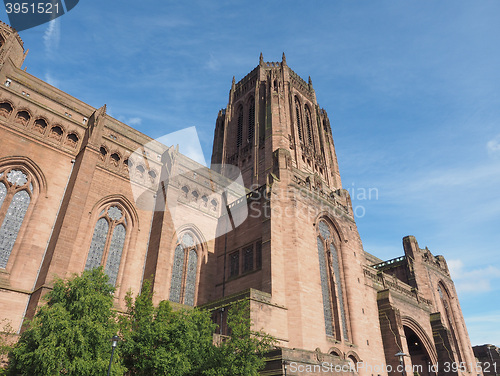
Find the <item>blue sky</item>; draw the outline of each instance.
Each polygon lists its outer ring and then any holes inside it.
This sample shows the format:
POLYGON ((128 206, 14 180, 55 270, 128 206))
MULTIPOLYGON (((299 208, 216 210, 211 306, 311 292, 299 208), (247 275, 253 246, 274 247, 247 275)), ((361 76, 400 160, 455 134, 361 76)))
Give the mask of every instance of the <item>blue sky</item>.
MULTIPOLYGON (((210 157, 214 125, 218 110, 226 106, 232 76, 239 80, 256 66, 261 50, 266 61, 280 61, 282 52, 286 53, 288 65, 305 79, 311 76, 319 104, 329 112, 344 187, 357 195, 362 189, 375 188, 379 195, 369 200, 353 198, 359 214, 357 221, 365 249, 385 260, 403 254, 401 238, 413 234, 422 248, 426 246, 435 254, 444 254, 452 270, 472 344, 494 343, 500 346, 500 196, 500 4, 499 0, 465 1, 448 0, 334 1, 193 1, 189 2, 169 1, 115 2, 82 0, 77 7, 54 22, 21 32, 26 48, 30 49, 25 65, 30 73, 96 107, 107 104, 110 114, 152 137, 156 137, 191 126, 196 126, 206 158, 210 157)), ((3 10, 0 19, 8 21, 3 10)))

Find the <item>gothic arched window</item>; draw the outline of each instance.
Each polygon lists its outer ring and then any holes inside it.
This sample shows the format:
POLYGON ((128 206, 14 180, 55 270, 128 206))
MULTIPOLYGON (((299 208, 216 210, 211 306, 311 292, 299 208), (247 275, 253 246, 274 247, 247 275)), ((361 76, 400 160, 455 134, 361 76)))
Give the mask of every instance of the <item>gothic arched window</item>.
POLYGON ((17 238, 19 232, 32 198, 33 190, 33 185, 31 176, 25 170, 17 168, 7 168, 0 171, 0 268, 6 268, 6 266, 17 238))
POLYGON ((442 282, 439 282, 437 288, 441 301, 444 311, 443 315, 446 325, 450 332, 452 338, 452 343, 458 358, 458 362, 462 362, 462 358, 456 333, 456 326, 455 317, 451 303, 451 298, 447 289, 442 282))
POLYGON ((311 118, 311 114, 309 109, 308 106, 305 106, 306 125, 308 141, 310 145, 313 145, 312 126, 311 118))
POLYGON ((110 284, 114 286, 116 282, 123 252, 127 229, 127 220, 123 208, 115 204, 108 204, 101 212, 95 226, 87 259, 85 266, 85 270, 92 269, 103 265, 105 273, 108 275, 110 284))
POLYGON ((237 145, 238 149, 242 144, 243 138, 243 106, 240 105, 239 109, 238 107, 237 124, 237 145))
POLYGON ((295 97, 295 107, 296 115, 297 127, 299 139, 301 141, 303 141, 301 122, 301 116, 300 105, 299 101, 297 97, 295 97))
POLYGON ((255 101, 253 97, 250 100, 249 104, 248 123, 248 140, 251 144, 253 142, 255 131, 255 101))
POLYGON ((341 276, 340 271, 340 265, 338 252, 335 244, 334 229, 324 220, 320 220, 318 224, 317 238, 317 242, 319 262, 325 324, 325 330, 327 335, 332 336, 339 340, 341 339, 341 329, 344 339, 348 339, 347 327, 341 276))
POLYGON ((198 256, 199 246, 196 242, 194 237, 190 232, 186 232, 182 236, 175 248, 173 261, 169 300, 178 303, 182 303, 187 305, 194 306, 196 290, 198 265, 198 256))

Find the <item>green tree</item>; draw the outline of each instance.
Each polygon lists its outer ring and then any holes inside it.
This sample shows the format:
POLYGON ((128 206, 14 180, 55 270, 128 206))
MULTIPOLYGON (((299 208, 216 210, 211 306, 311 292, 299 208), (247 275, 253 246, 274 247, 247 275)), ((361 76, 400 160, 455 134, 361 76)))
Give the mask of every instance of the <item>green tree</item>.
POLYGON ((132 374, 138 376, 164 375, 175 376, 251 376, 258 375, 258 371, 265 367, 264 354, 272 348, 275 341, 271 336, 251 329, 250 311, 248 302, 239 302, 229 309, 228 325, 232 336, 222 343, 215 346, 213 336, 216 326, 211 320, 210 312, 196 308, 174 311, 168 301, 161 302, 157 308, 153 307, 153 295, 150 282, 146 281, 141 292, 134 301, 129 293, 127 299, 128 315, 121 317, 120 324, 123 337, 122 351, 125 364, 132 374))
POLYGON ((202 375, 209 362, 208 358, 213 351, 213 334, 215 326, 211 321, 208 313, 197 309, 173 311, 168 301, 163 301, 155 308, 152 302, 151 282, 146 281, 141 292, 133 303, 131 296, 127 296, 128 316, 121 317, 121 325, 124 341, 122 348, 125 364, 130 370, 133 375, 141 376, 160 375, 178 376, 185 375, 202 375))
MULTIPOLYGON (((47 304, 41 307, 22 335, 10 354, 9 375, 28 375, 47 376, 63 374, 73 376, 101 376, 106 374, 111 352, 110 338, 117 333, 118 327, 116 317, 113 308, 113 299, 114 287, 108 284, 108 278, 101 268, 83 272, 81 276, 76 276, 67 280, 59 279, 55 281, 53 289, 46 296, 47 304)), ((112 368, 112 375, 123 375, 126 369, 120 362, 119 347, 112 368)))
POLYGON ((259 371, 265 367, 264 355, 274 347, 276 342, 275 338, 261 331, 256 331, 252 329, 252 321, 250 317, 250 306, 249 301, 241 301, 234 304, 229 308, 228 315, 228 326, 230 336, 218 346, 214 350, 210 358, 210 366, 205 370, 203 374, 209 376, 255 376, 259 375, 259 371))

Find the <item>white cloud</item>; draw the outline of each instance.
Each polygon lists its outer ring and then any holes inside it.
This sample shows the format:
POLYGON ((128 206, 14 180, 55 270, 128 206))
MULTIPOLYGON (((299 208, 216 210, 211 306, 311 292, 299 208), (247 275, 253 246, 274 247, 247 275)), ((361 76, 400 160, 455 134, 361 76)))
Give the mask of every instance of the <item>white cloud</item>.
POLYGON ((60 40, 60 25, 58 19, 54 19, 49 22, 46 30, 43 36, 43 39, 46 50, 47 53, 51 53, 54 49, 58 48, 60 40))
MULTIPOLYGON (((130 117, 130 118, 123 116, 118 116, 117 119, 122 122, 132 127, 141 125, 142 123, 142 118, 138 117, 130 117)), ((108 111, 108 115, 113 116, 110 111, 108 111)))
POLYGON ((131 126, 136 126, 141 124, 142 123, 142 119, 138 117, 133 117, 129 119, 128 118, 127 124, 131 126))
POLYGON ((489 155, 495 157, 499 157, 500 155, 500 135, 497 135, 496 137, 489 141, 488 141, 486 145, 487 149, 489 155))
POLYGON ((457 290, 462 293, 473 292, 477 294, 478 292, 487 292, 492 290, 492 282, 500 279, 500 270, 498 267, 490 265, 482 268, 470 269, 466 268, 461 260, 448 260, 447 263, 449 268, 457 290))
POLYGON ((206 68, 212 71, 213 71, 217 70, 220 66, 220 64, 218 60, 215 57, 213 53, 210 53, 209 57, 206 62, 206 68))
POLYGON ((55 79, 50 73, 46 73, 45 76, 45 81, 49 84, 55 87, 58 87, 59 89, 59 80, 55 79))

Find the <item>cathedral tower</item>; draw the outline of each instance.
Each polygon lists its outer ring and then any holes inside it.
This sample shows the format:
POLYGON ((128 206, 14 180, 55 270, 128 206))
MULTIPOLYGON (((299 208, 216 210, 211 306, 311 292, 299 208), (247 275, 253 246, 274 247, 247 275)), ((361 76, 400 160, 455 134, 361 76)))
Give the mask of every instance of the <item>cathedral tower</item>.
POLYGON ((265 183, 267 173, 271 171, 279 174, 279 167, 274 163, 273 154, 276 150, 287 156, 287 163, 309 175, 314 175, 332 190, 342 188, 329 119, 325 110, 318 106, 311 79, 306 82, 288 67, 284 53, 281 62, 264 62, 261 54, 258 66, 236 84, 233 77, 227 108, 220 111, 217 119, 212 160, 212 165, 237 165, 241 170, 247 187, 254 185, 259 186, 265 183))
POLYGON ((248 216, 244 223, 216 241, 215 250, 217 262, 213 295, 206 298, 213 309, 223 308, 224 303, 242 294, 249 294, 252 305, 252 318, 256 326, 276 337, 283 348, 282 359, 302 361, 308 357, 335 357, 337 363, 355 363, 362 359, 373 364, 384 357, 382 341, 378 324, 378 309, 373 293, 364 290, 363 267, 367 263, 355 223, 349 195, 342 187, 329 118, 325 110, 319 107, 310 77, 307 83, 288 67, 284 54, 281 62, 264 62, 261 54, 259 65, 237 83, 233 79, 227 108, 220 111, 216 123, 212 162, 223 174, 228 165, 239 166, 246 186, 252 191, 247 195, 248 216))

